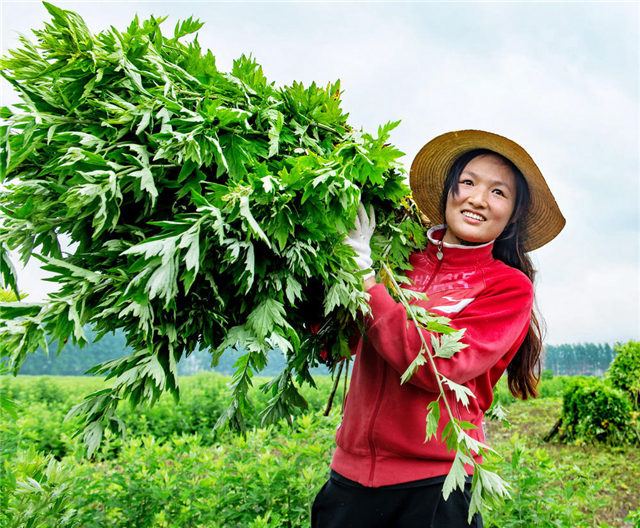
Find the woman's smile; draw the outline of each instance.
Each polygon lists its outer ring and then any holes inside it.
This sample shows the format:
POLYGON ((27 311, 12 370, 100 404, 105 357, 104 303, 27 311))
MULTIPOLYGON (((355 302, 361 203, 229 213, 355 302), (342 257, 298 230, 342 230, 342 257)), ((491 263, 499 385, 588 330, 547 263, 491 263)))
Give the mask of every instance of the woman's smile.
POLYGON ((473 220, 477 221, 482 222, 486 221, 486 218, 478 213, 470 211, 463 211, 462 214, 467 218, 468 218, 473 221, 473 220))

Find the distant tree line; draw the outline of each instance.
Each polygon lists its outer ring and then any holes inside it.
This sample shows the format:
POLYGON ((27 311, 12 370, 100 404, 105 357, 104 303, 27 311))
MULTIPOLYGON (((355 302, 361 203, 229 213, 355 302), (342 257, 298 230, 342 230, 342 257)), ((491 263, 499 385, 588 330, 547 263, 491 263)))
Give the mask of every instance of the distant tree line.
MULTIPOLYGON (((126 346, 126 339, 123 333, 119 331, 105 335, 100 341, 94 341, 96 334, 91 328, 84 327, 89 344, 83 348, 68 342, 57 355, 58 347, 57 342, 50 344, 49 356, 42 349, 26 357, 19 374, 32 375, 73 376, 83 376, 87 370, 97 364, 130 354, 132 350, 126 346)), ((234 364, 242 353, 234 350, 228 350, 221 356, 217 367, 211 367, 211 354, 206 350, 196 350, 188 358, 182 358, 178 365, 179 375, 191 375, 201 372, 213 370, 222 374, 231 375, 234 371, 234 364)), ((276 348, 268 354, 268 363, 266 367, 260 374, 264 376, 275 376, 283 370, 286 364, 283 353, 276 348)), ((317 373, 328 373, 328 369, 321 367, 311 370, 317 373)))
POLYGON ((616 354, 615 350, 608 344, 582 343, 578 344, 546 345, 542 368, 553 371, 555 375, 582 375, 603 376, 616 354))
MULTIPOLYGON (((68 342, 57 356, 57 343, 51 344, 49 357, 41 350, 27 357, 20 371, 21 374, 34 375, 56 375, 77 376, 84 375, 87 370, 97 364, 131 353, 132 351, 126 347, 126 340, 124 334, 118 331, 113 334, 107 334, 101 340, 94 342, 96 334, 89 328, 84 329, 90 344, 82 348, 68 342)), ((586 375, 603 376, 615 356, 614 348, 608 344, 581 343, 577 344, 546 345, 542 368, 553 371, 554 375, 586 375)), ((235 362, 242 353, 230 349, 222 355, 216 368, 211 366, 211 354, 206 350, 196 350, 187 358, 183 358, 178 365, 179 375, 191 375, 201 372, 213 370, 222 374, 229 375, 233 373, 235 362)), ((269 353, 267 366, 260 375, 271 376, 281 372, 286 363, 281 351, 276 349, 269 353)), ((328 373, 327 368, 319 367, 316 373, 328 373)))

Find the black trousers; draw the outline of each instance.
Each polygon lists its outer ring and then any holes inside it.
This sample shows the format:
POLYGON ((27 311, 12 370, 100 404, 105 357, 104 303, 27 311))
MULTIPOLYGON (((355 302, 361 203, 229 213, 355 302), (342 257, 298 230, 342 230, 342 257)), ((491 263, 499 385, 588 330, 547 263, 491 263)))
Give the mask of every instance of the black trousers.
POLYGON ((467 522, 470 499, 470 483, 466 484, 465 491, 455 490, 445 501, 442 495, 443 479, 430 484, 411 487, 393 486, 374 488, 365 487, 341 477, 336 478, 332 476, 325 484, 316 497, 312 511, 312 528, 483 528, 483 523, 480 514, 474 515, 470 526, 467 522))

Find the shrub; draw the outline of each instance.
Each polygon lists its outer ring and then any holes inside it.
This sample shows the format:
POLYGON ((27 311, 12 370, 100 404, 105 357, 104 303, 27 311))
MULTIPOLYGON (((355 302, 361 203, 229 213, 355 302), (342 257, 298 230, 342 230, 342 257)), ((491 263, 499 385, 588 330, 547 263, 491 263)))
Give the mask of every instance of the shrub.
POLYGON ((607 372, 607 377, 613 386, 624 391, 628 392, 636 409, 640 408, 640 341, 630 341, 625 344, 618 344, 614 347, 617 353, 607 372))
POLYGON ((541 375, 541 380, 543 381, 552 379, 554 377, 554 373, 553 370, 549 369, 544 369, 546 370, 542 370, 541 375))
POLYGON ((571 382, 564 391, 560 435, 570 441, 585 442, 601 442, 618 445, 638 437, 634 434, 632 408, 629 400, 624 392, 611 386, 605 381, 593 377, 593 379, 578 379, 571 382))

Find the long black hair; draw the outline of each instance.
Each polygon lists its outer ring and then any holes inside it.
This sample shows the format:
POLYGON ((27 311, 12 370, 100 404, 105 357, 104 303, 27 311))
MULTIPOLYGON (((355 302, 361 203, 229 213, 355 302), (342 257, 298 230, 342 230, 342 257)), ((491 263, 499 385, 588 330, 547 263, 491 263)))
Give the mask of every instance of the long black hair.
MULTIPOLYGON (((475 149, 460 156, 455 162, 447 175, 444 185, 441 204, 441 209, 444 219, 448 195, 456 196, 459 191, 459 178, 466 165, 473 159, 482 155, 490 155, 498 157, 510 168, 515 178, 516 188, 514 209, 508 225, 495 241, 492 252, 494 257, 508 265, 523 272, 533 283, 536 271, 529 256, 525 251, 527 239, 527 214, 531 200, 528 184, 522 173, 510 160, 495 152, 487 149, 475 149)), ((542 340, 544 322, 534 304, 528 333, 507 369, 509 389, 514 396, 526 399, 538 396, 537 385, 540 379, 541 357, 543 349, 542 340)))

